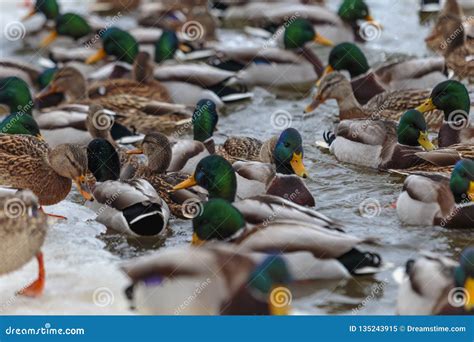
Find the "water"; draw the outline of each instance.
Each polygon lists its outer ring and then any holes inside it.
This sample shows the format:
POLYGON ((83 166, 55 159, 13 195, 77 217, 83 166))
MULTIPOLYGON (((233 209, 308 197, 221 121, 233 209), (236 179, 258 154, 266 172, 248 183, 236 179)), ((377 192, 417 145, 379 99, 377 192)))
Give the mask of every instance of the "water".
MULTIPOLYGON (((339 163, 333 157, 317 149, 315 142, 322 139, 322 132, 333 127, 337 109, 334 102, 330 101, 318 109, 315 115, 303 116, 303 110, 309 102, 309 96, 302 99, 276 99, 274 95, 262 89, 256 89, 253 101, 234 105, 227 108, 219 123, 218 138, 228 135, 245 135, 267 138, 279 132, 271 124, 271 114, 281 109, 291 114, 292 123, 303 135, 305 151, 305 164, 311 175, 307 183, 316 199, 318 211, 344 222, 349 233, 359 236, 372 236, 378 238, 383 246, 368 247, 382 256, 392 267, 373 277, 364 277, 341 282, 315 282, 294 288, 294 306, 302 312, 320 314, 394 314, 398 287, 391 275, 395 267, 403 266, 408 259, 415 257, 420 250, 428 250, 456 258, 461 250, 470 243, 471 232, 442 229, 438 227, 405 227, 400 224, 393 206, 402 188, 403 178, 339 163), (366 203, 375 204, 377 209, 373 217, 364 217, 359 210, 366 203)), ((78 201, 78 195, 73 193, 62 203, 46 209, 51 212, 67 216, 69 220, 51 226, 44 248, 47 273, 47 287, 43 297, 33 300, 14 297, 14 292, 36 276, 36 264, 34 260, 18 271, 0 278, 0 312, 6 314, 106 314, 130 314, 122 292, 128 281, 118 268, 121 261, 162 248, 188 243, 192 237, 189 222, 175 221, 171 223, 172 232, 168 238, 150 247, 111 232, 107 232, 105 227, 93 221, 93 214, 82 206, 72 203, 78 201)), ((372 64, 377 63, 397 55, 424 56, 429 54, 423 40, 430 28, 419 25, 415 7, 417 2, 412 0, 386 1, 370 0, 369 4, 375 17, 385 26, 380 38, 366 44, 365 49, 372 64)), ((24 12, 14 1, 2 1, 0 5, 0 26, 3 30, 9 21, 19 17, 24 12)), ((13 55, 22 44, 2 40, 1 57, 13 55)), ((225 31, 226 45, 236 45, 249 41, 234 32, 225 31)), ((65 1, 66 5, 77 9, 78 1, 65 1)), ((329 51, 317 49, 324 59, 329 51)), ((330 7, 337 8, 337 2, 331 1, 330 7)))

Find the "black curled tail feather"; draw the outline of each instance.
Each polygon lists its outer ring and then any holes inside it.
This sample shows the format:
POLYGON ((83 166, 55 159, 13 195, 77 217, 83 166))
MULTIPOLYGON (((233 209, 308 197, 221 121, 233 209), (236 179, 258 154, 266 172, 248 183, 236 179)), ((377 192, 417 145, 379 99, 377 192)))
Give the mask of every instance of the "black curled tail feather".
POLYGON ((329 146, 333 143, 336 138, 336 136, 333 132, 329 131, 325 131, 323 134, 323 137, 325 141, 329 146))
POLYGON ((365 267, 378 268, 382 265, 382 260, 379 254, 368 252, 362 252, 354 248, 348 252, 339 257, 338 259, 351 274, 357 274, 357 271, 365 267))

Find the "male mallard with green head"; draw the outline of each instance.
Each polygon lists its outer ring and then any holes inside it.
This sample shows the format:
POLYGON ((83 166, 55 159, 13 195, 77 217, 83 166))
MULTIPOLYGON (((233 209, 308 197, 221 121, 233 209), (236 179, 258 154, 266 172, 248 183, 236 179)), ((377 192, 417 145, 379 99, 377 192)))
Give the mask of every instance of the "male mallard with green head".
POLYGON ((101 35, 102 47, 95 54, 89 57, 86 61, 87 64, 91 64, 99 62, 108 56, 112 56, 121 61, 131 64, 133 63, 139 51, 139 47, 137 41, 127 32, 116 27, 110 27, 101 35))
POLYGON ((415 225, 439 225, 450 228, 470 228, 474 226, 474 222, 471 218, 474 211, 471 199, 474 194, 474 161, 468 159, 464 159, 456 163, 449 180, 443 177, 435 176, 410 175, 405 181, 403 191, 400 195, 397 202, 397 213, 400 219, 404 224, 415 225))
POLYGON ((57 0, 36 0, 35 4, 28 14, 22 19, 25 20, 39 13, 43 15, 44 15, 47 20, 54 20, 59 16, 60 12, 60 8, 58 3, 57 0))
MULTIPOLYGON (((414 88, 425 88, 424 82, 419 80, 426 76, 438 75, 440 77, 435 77, 438 83, 441 78, 446 79, 442 74, 445 68, 443 59, 438 58, 416 59, 406 61, 384 64, 375 69, 371 69, 365 55, 359 47, 352 43, 342 43, 335 46, 331 51, 329 56, 328 63, 323 75, 324 76, 334 71, 345 71, 349 72, 351 79, 351 83, 355 97, 361 105, 365 104, 376 95, 388 90, 396 90, 398 86, 393 86, 392 81, 400 81, 401 89, 414 88)), ((428 83, 432 84, 431 79, 428 83)))
POLYGON ((418 259, 407 261, 405 269, 405 275, 402 280, 399 289, 397 303, 397 314, 404 315, 472 315, 474 306, 474 270, 472 265, 474 264, 474 247, 466 247, 460 255, 459 263, 451 259, 431 253, 423 253, 418 259))
POLYGON ((80 15, 73 13, 66 13, 59 15, 56 19, 55 24, 55 28, 51 31, 49 35, 43 39, 41 43, 41 47, 45 47, 53 42, 60 36, 66 36, 71 38, 75 40, 85 37, 89 35, 93 32, 92 29, 86 20, 80 15))
POLYGON ((369 240, 360 239, 313 223, 298 222, 294 219, 278 220, 268 220, 260 224, 253 224, 247 221, 240 211, 227 200, 215 198, 204 204, 200 215, 193 219, 193 244, 200 245, 205 242, 215 240, 225 241, 235 244, 239 251, 250 253, 272 253, 276 251, 281 253, 288 265, 293 278, 297 280, 346 278, 354 275, 375 272, 381 264, 380 257, 372 253, 360 251, 356 246, 369 240))
POLYGON ((415 110, 408 110, 401 118, 398 124, 394 121, 384 120, 347 120, 340 122, 335 135, 331 133, 325 133, 324 137, 331 151, 338 160, 352 164, 385 170, 390 169, 402 169, 426 162, 415 154, 426 149, 433 151, 434 147, 428 137, 427 125, 422 114, 415 110))
POLYGON ((19 294, 32 297, 36 297, 42 294, 45 286, 45 274, 43 256, 41 249, 45 239, 47 228, 47 217, 39 208, 38 198, 29 190, 19 191, 20 192, 0 195, 0 257, 2 261, 0 268, 0 275, 12 272, 18 269, 27 263, 34 257, 37 259, 39 268, 38 277, 33 283, 19 291, 19 294))
POLYGON ((471 104, 468 91, 462 83, 454 80, 449 80, 438 84, 432 91, 430 97, 416 109, 423 113, 436 109, 443 111, 444 115, 444 120, 438 135, 438 143, 439 147, 447 147, 454 144, 463 143, 472 143, 474 140, 474 129, 470 126, 469 116, 471 104))

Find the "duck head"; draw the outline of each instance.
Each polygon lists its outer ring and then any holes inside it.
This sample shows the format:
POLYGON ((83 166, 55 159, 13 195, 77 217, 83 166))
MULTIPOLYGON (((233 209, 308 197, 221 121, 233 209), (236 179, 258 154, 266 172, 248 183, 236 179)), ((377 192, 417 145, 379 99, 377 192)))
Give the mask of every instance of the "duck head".
POLYGON ((87 82, 83 74, 77 69, 72 66, 67 66, 60 69, 55 73, 53 78, 49 85, 36 95, 36 99, 40 101, 53 94, 63 94, 70 101, 82 100, 88 97, 87 90, 87 82))
POLYGON ((115 148, 110 142, 105 139, 99 138, 95 138, 88 144, 87 148, 88 168, 98 182, 103 182, 109 180, 115 180, 119 179, 120 173, 120 160, 115 148))
POLYGON ((103 59, 108 56, 114 56, 117 60, 132 64, 134 61, 139 51, 139 47, 137 42, 133 36, 127 32, 116 27, 111 27, 104 32, 101 37, 102 43, 102 48, 95 54, 91 56, 86 60, 86 64, 93 64, 103 59))
POLYGON ((172 188, 174 191, 188 188, 197 185, 201 186, 207 190, 210 198, 220 198, 228 201, 233 202, 235 198, 237 186, 237 181, 234 169, 230 163, 222 157, 217 155, 211 155, 202 159, 197 165, 194 174, 186 180, 172 188))
POLYGON ((351 78, 359 76, 368 72, 370 68, 366 57, 360 48, 354 44, 345 42, 347 43, 341 43, 335 46, 331 51, 328 60, 328 64, 325 69, 320 79, 334 71, 342 71, 344 70, 350 73, 351 78))
POLYGON ((59 16, 60 10, 57 0, 37 0, 34 6, 30 11, 22 20, 25 20, 33 16, 38 13, 40 13, 44 15, 48 20, 53 20, 57 18, 59 16))
POLYGON ((430 97, 426 100, 418 107, 416 109, 423 113, 436 109, 442 110, 444 113, 444 120, 448 122, 460 122, 468 120, 470 108, 470 101, 469 94, 465 86, 460 82, 453 80, 449 80, 439 83, 432 91, 430 97))
POLYGON ((338 103, 343 103, 345 100, 353 98, 356 102, 351 85, 349 81, 342 73, 336 71, 332 71, 324 77, 323 76, 319 82, 317 91, 313 97, 312 102, 305 108, 304 113, 309 113, 313 111, 328 100, 330 99, 334 99, 338 101, 338 103))
POLYGON ((403 114, 398 125, 397 130, 398 143, 405 145, 412 146, 422 146, 425 150, 430 151, 435 148, 429 139, 428 134, 426 122, 422 113, 416 110, 409 110, 403 114))
POLYGON ((140 148, 126 152, 129 154, 145 154, 148 160, 148 168, 152 171, 158 173, 165 173, 169 166, 171 162, 172 156, 172 150, 170 142, 168 138, 163 134, 157 132, 146 135, 142 143, 140 148))
POLYGON ((218 115, 215 103, 209 99, 201 99, 196 105, 192 118, 194 140, 203 142, 207 140, 212 137, 217 125, 218 121, 218 115))
POLYGON ((459 266, 455 270, 455 283, 456 287, 464 288, 466 301, 465 300, 464 308, 467 312, 471 312, 474 308, 474 247, 469 247, 464 249, 460 256, 460 262, 459 266))
POLYGON ((56 18, 55 28, 41 43, 41 47, 45 47, 47 46, 57 39, 58 36, 66 36, 76 40, 91 34, 92 30, 90 26, 86 20, 81 16, 77 14, 73 13, 66 13, 61 15, 56 18))
POLYGON ((457 162, 452 172, 450 180, 450 188, 454 196, 456 203, 460 203, 472 201, 474 198, 474 161, 468 159, 464 159, 457 162))
POLYGON ((13 113, 7 116, 0 124, 0 133, 5 134, 19 134, 30 135, 35 136, 43 140, 40 131, 39 127, 35 119, 30 115, 26 114, 19 112, 21 113, 13 113))
POLYGON ((312 41, 325 46, 331 46, 334 44, 330 40, 317 33, 314 28, 311 22, 305 19, 297 19, 287 24, 284 33, 284 45, 286 49, 294 49, 303 47, 307 43, 312 41))
POLYGON ((31 115, 34 107, 34 102, 33 102, 29 88, 26 82, 21 79, 17 77, 8 77, 0 79, 0 104, 8 106, 11 113, 19 112, 31 115))
POLYGON ((375 25, 379 25, 373 18, 371 15, 370 10, 367 4, 362 0, 344 0, 340 6, 338 12, 338 16, 345 22, 352 25, 357 23, 357 21, 362 20, 366 21, 375 25))
POLYGON ((308 175, 303 163, 303 154, 302 138, 299 132, 293 128, 286 128, 280 135, 275 146, 273 153, 277 172, 283 174, 295 174, 306 179, 308 175))

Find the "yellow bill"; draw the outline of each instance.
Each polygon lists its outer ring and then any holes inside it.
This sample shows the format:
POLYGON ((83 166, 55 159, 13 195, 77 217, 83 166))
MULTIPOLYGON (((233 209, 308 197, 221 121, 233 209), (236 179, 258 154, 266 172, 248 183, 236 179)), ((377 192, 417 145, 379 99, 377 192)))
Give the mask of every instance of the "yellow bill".
POLYGON ((74 181, 80 192, 83 197, 88 201, 93 199, 93 197, 88 186, 85 181, 85 176, 83 175, 78 177, 74 180, 74 181))
POLYGON ((41 100, 52 94, 56 93, 60 93, 62 92, 62 88, 61 90, 54 82, 48 86, 38 93, 35 97, 37 100, 41 100))
POLYGON ((425 100, 421 105, 415 108, 417 110, 422 113, 428 112, 436 109, 436 107, 433 103, 433 102, 432 98, 428 98, 430 99, 425 100))
POLYGON ((191 48, 187 45, 182 43, 180 43, 178 47, 182 52, 187 53, 191 52, 191 48))
POLYGON ((430 151, 435 149, 435 146, 433 145, 429 139, 427 131, 423 132, 420 131, 419 135, 418 142, 425 150, 430 151))
POLYGON ((465 290, 467 294, 466 297, 466 302, 464 306, 467 312, 474 308, 474 278, 468 277, 465 282, 464 287, 465 290))
POLYGON ((93 64, 98 62, 106 58, 107 54, 105 50, 105 49, 102 48, 99 50, 93 55, 87 58, 85 62, 87 64, 93 64))
POLYGON ((329 74, 335 71, 335 69, 330 65, 328 65, 324 70, 322 75, 321 76, 318 80, 316 84, 316 86, 318 86, 319 87, 323 78, 329 74))
POLYGON ((308 175, 304 166, 302 153, 293 153, 293 156, 290 162, 290 164, 292 168, 296 175, 303 178, 307 178, 309 176, 308 175))
POLYGON ((136 149, 126 151, 126 154, 133 155, 139 155, 144 154, 144 153, 143 149, 138 148, 136 149))
POLYGON ((384 27, 377 21, 369 14, 370 15, 368 15, 364 18, 367 22, 372 24, 373 25, 377 26, 382 29, 384 27))
POLYGON ((205 241, 200 239, 197 234, 198 233, 193 233, 192 240, 191 244, 194 246, 200 246, 204 244, 205 242, 205 241))
POLYGON ((471 181, 469 186, 468 193, 469 199, 472 201, 474 201, 474 181, 471 181))
POLYGON ((58 35, 57 31, 51 31, 49 35, 42 40, 40 44, 41 47, 45 47, 49 45, 57 39, 58 35))
POLYGON ((189 178, 175 186, 174 186, 172 190, 175 191, 189 188, 193 186, 197 185, 194 175, 193 175, 189 177, 189 178))
POLYGON ((334 44, 331 40, 325 37, 318 33, 316 33, 316 35, 314 38, 314 42, 324 46, 333 46, 334 44))

